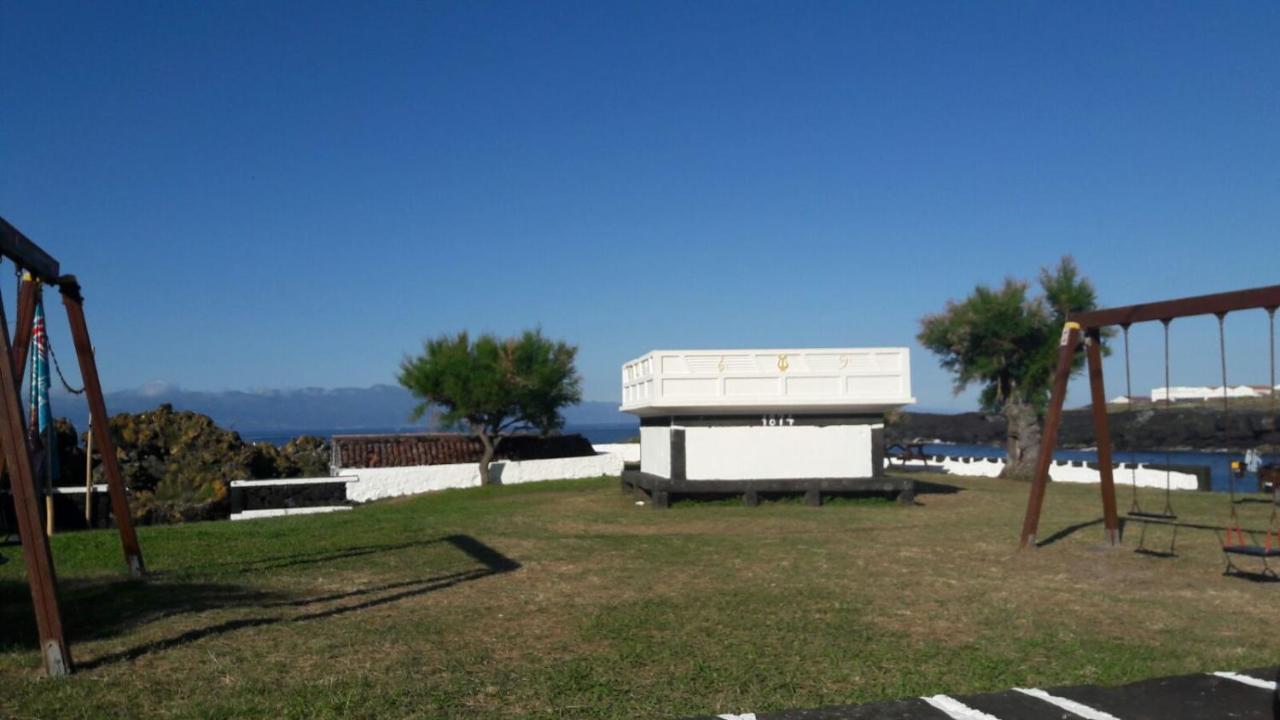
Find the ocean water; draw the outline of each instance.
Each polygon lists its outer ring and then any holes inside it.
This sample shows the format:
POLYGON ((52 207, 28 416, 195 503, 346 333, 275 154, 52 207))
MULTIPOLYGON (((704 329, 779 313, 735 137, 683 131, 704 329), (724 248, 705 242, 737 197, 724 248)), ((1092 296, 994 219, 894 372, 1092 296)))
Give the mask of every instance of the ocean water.
MULTIPOLYGON (((1229 452, 1177 451, 1132 452, 1127 451, 1113 451, 1113 462, 1120 463, 1194 465, 1210 467, 1211 489, 1216 492, 1228 492, 1230 488, 1230 462, 1244 460, 1243 453, 1229 452)), ((963 457, 990 458, 1005 458, 1007 453, 1001 448, 992 446, 939 443, 924 445, 925 451, 930 454, 963 457)), ((1055 460, 1097 462, 1096 450, 1059 450, 1054 453, 1055 460)), ((1252 492, 1257 490, 1256 477, 1249 475, 1237 482, 1237 490, 1241 492, 1252 492)), ((1280 463, 1280 454, 1263 454, 1263 463, 1280 463)), ((1123 471, 1116 471, 1116 484, 1122 484, 1126 481, 1123 471)))
MULTIPOLYGON (((239 433, 244 440, 252 442, 266 442, 276 445, 282 445, 294 438, 305 435, 317 436, 329 439, 336 435, 359 434, 387 434, 424 432, 422 427, 387 427, 383 428, 341 429, 309 429, 266 431, 243 431, 239 433)), ((568 434, 582 434, 593 444, 621 442, 639 435, 639 425, 568 425, 563 431, 568 434)))

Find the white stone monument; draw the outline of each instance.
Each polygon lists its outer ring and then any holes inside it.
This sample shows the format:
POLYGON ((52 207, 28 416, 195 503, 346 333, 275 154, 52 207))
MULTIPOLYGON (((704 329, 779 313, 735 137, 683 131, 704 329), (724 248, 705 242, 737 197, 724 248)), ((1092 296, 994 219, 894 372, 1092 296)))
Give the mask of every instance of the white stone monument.
POLYGON ((879 492, 909 500, 913 489, 910 482, 883 476, 883 426, 885 413, 911 404, 909 353, 907 348, 810 348, 804 349, 655 350, 622 366, 622 410, 641 417, 641 463, 639 471, 624 474, 624 483, 648 492, 655 506, 665 507, 671 495, 741 494, 749 505, 756 503, 759 493, 804 492, 811 504, 821 504, 822 493, 879 492))

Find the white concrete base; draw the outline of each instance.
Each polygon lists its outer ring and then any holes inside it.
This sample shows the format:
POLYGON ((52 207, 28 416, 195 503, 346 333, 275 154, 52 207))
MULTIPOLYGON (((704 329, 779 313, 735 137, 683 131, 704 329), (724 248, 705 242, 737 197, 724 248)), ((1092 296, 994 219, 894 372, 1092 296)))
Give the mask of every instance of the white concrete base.
MULTIPOLYGON (((476 487, 480 485, 479 471, 476 463, 385 468, 339 468, 338 474, 351 480, 347 487, 347 499, 356 503, 454 488, 476 487)), ((608 453, 590 456, 520 461, 499 461, 491 464, 491 472, 500 484, 509 485, 551 480, 586 478, 605 476, 619 476, 624 468, 622 454, 608 453)))
POLYGON ((598 453, 619 455, 625 463, 639 463, 641 460, 641 447, 640 443, 608 443, 606 444, 597 444, 593 445, 593 449, 598 453))
POLYGON ((872 477, 872 430, 880 425, 861 424, 820 426, 773 426, 685 427, 685 479, 690 480, 744 480, 846 478, 872 477))
POLYGON ((641 426, 640 466, 642 472, 661 478, 672 478, 672 433, 683 432, 684 479, 690 481, 759 480, 843 478, 865 478, 874 476, 873 449, 875 432, 884 426, 878 423, 814 425, 794 423, 792 416, 762 416, 761 424, 707 425, 681 425, 678 418, 672 426, 641 426), (778 424, 763 424, 770 420, 778 424))
POLYGON ((660 477, 671 477, 671 428, 666 426, 642 426, 640 430, 641 440, 641 471, 660 477))
MULTIPOLYGON (((930 468, 942 473, 960 476, 983 477, 996 477, 1004 470, 1005 460, 988 458, 932 458, 926 463, 922 461, 908 461, 904 467, 916 469, 930 468)), ((1166 484, 1166 471, 1145 465, 1140 465, 1133 470, 1117 466, 1113 471, 1114 479, 1117 485, 1135 484, 1140 487, 1164 488, 1166 484)), ((1072 466, 1069 462, 1055 461, 1050 468, 1050 479, 1055 482, 1093 484, 1101 483, 1100 471, 1086 466, 1072 466)), ((1168 473, 1169 488, 1176 490, 1199 490, 1199 482, 1197 476, 1191 473, 1173 471, 1168 473)), ((885 468, 903 467, 900 463, 886 459, 885 468)))
POLYGON ((352 510, 351 506, 319 506, 315 507, 248 510, 231 514, 230 519, 234 521, 239 520, 246 520, 273 517, 327 513, 352 510))

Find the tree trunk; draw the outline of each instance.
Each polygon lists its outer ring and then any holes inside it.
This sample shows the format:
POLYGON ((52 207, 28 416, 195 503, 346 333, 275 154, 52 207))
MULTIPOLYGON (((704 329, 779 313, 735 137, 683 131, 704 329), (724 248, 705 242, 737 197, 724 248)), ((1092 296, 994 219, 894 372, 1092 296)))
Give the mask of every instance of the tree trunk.
POLYGON ((1018 479, 1032 479, 1040 448, 1041 432, 1040 419, 1034 407, 1019 400, 1011 400, 1005 405, 1003 413, 1007 423, 1006 446, 1008 461, 1003 472, 1003 477, 1018 479))
POLYGON ((482 456, 479 462, 479 470, 480 484, 483 486, 494 484, 490 471, 490 465, 496 453, 497 446, 501 437, 494 438, 484 431, 479 431, 476 433, 483 446, 483 451, 482 456))

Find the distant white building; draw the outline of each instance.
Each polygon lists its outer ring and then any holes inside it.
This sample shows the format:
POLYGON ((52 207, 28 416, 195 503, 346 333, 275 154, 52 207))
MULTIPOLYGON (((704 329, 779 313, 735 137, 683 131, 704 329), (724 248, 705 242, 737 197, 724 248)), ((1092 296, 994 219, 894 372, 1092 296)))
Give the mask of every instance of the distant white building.
MULTIPOLYGON (((1151 390, 1150 397, 1152 402, 1164 402, 1167 398, 1170 402, 1191 401, 1205 401, 1224 398, 1223 386, 1172 386, 1170 387, 1158 387, 1151 390)), ((1272 393, 1280 390, 1280 386, 1270 390, 1267 386, 1236 385, 1238 386, 1227 386, 1225 396, 1229 398, 1256 398, 1267 397, 1272 393)), ((1112 402, 1128 402, 1128 399, 1117 399, 1112 402)))

